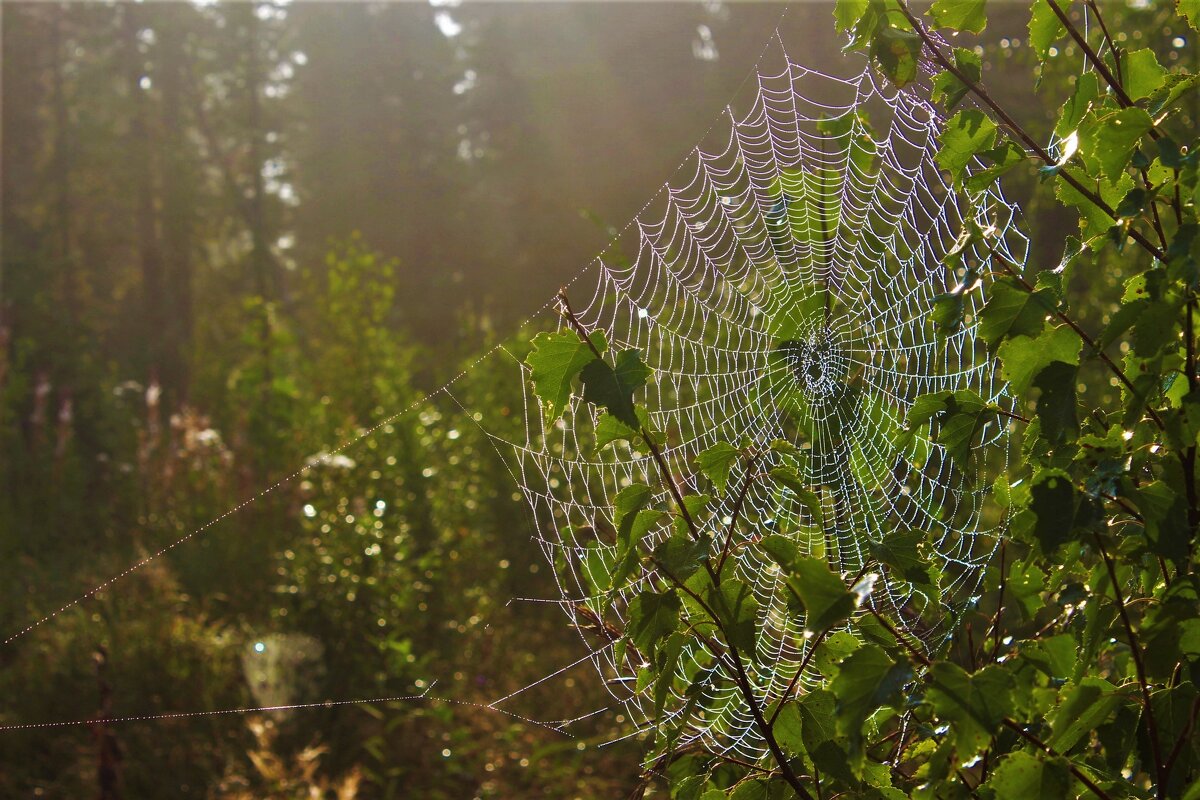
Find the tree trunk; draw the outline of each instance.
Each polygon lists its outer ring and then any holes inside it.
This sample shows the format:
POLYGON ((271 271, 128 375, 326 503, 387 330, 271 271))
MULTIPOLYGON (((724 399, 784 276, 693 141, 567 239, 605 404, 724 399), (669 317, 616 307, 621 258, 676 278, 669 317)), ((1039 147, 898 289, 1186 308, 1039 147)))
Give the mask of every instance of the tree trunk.
POLYGON ((184 30, 171 18, 178 16, 177 9, 170 7, 159 30, 161 46, 160 70, 161 74, 163 150, 164 154, 162 223, 166 286, 170 309, 168 340, 165 355, 163 379, 170 401, 179 406, 187 401, 190 378, 190 358, 194 329, 193 278, 193 216, 195 212, 194 173, 192 169, 183 110, 183 96, 187 65, 184 53, 184 30))
POLYGON ((154 143, 149 124, 149 97, 140 84, 146 78, 145 61, 140 51, 138 38, 143 9, 132 5, 124 7, 124 24, 127 53, 127 78, 132 109, 129 143, 130 166, 136 195, 135 211, 142 284, 142 316, 141 325, 147 382, 159 382, 164 361, 166 324, 166 299, 164 295, 163 265, 154 187, 154 143))

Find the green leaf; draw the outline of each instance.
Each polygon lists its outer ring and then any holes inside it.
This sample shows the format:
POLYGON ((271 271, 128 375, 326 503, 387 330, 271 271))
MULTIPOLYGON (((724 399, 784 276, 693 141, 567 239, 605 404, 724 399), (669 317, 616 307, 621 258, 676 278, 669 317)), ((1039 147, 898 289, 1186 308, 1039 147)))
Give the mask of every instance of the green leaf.
POLYGON ((652 653, 657 643, 674 631, 678 625, 681 606, 680 598, 672 591, 660 593, 644 591, 630 601, 627 610, 627 620, 626 631, 630 638, 643 653, 652 653))
POLYGON ((917 529, 908 531, 895 531, 886 536, 882 542, 871 542, 869 547, 872 555, 876 560, 890 568, 895 575, 911 583, 929 586, 932 582, 930 571, 931 563, 920 554, 919 547, 925 540, 925 534, 917 529))
POLYGON ((776 796, 772 791, 772 784, 762 779, 751 779, 740 782, 728 795, 728 800, 772 800, 776 796))
POLYGON ((823 744, 832 740, 837 732, 836 699, 827 689, 817 688, 803 695, 798 703, 802 722, 802 733, 805 750, 809 753, 813 753, 823 744))
POLYGON ((640 425, 632 399, 633 392, 645 385, 651 374, 651 370, 641 359, 640 350, 626 349, 617 354, 614 367, 602 359, 594 359, 586 364, 580 372, 584 387, 584 400, 604 408, 617 419, 629 427, 635 428, 640 425))
POLYGON ((708 781, 707 773, 698 775, 689 775, 675 780, 671 788, 670 797, 674 800, 702 800, 702 793, 708 781))
POLYGON ((988 424, 997 419, 997 409, 971 390, 960 390, 954 392, 946 391, 919 396, 909 411, 906 423, 911 430, 936 419, 937 429, 933 440, 944 448, 949 456, 963 468, 969 461, 976 438, 988 424))
MULTIPOLYGON (((1200 741, 1190 724, 1195 718, 1194 710, 1200 699, 1196 688, 1189 680, 1171 687, 1160 689, 1152 693, 1151 704, 1158 727, 1159 735, 1162 741, 1177 742, 1187 731, 1186 744, 1182 747, 1176 762, 1176 767, 1181 769, 1186 773, 1194 762, 1200 758, 1200 741)), ((1140 749, 1144 758, 1148 761, 1152 758, 1147 735, 1143 735, 1140 749)), ((1145 733, 1144 727, 1140 733, 1145 733)))
POLYGON ((964 179, 964 186, 969 193, 975 194, 983 191, 993 184, 997 179, 1009 171, 1026 158, 1026 154, 1020 147, 1009 141, 1005 141, 996 147, 989 150, 980 151, 979 156, 990 165, 974 172, 964 179))
POLYGON ((664 510, 645 509, 623 516, 618 528, 617 563, 614 567, 610 585, 616 587, 623 583, 634 571, 640 558, 640 543, 650 531, 661 525, 669 516, 664 510))
MULTIPOLYGON (((1066 205, 1076 208, 1081 218, 1080 226, 1083 239, 1088 241, 1103 234, 1113 226, 1115 219, 1065 181, 1060 180, 1056 182, 1055 193, 1059 200, 1066 205)), ((1134 185, 1132 176, 1125 172, 1115 184, 1103 180, 1092 185, 1093 190, 1097 188, 1100 198, 1111 208, 1115 208, 1134 185)))
POLYGON ((1068 474, 1062 470, 1052 469, 1043 469, 1034 476, 1030 490, 1031 494, 1030 509, 1036 515, 1037 519, 1033 532, 1040 544, 1044 554, 1050 555, 1062 544, 1070 540, 1075 525, 1078 504, 1077 491, 1068 474))
POLYGON ((1066 687, 1063 691, 1063 698, 1051 718, 1051 735, 1047 742, 1052 748, 1062 753, 1068 752, 1088 733, 1099 727, 1123 701, 1116 687, 1104 679, 1096 677, 1084 677, 1078 685, 1066 687))
MULTIPOLYGON (((1167 73, 1164 85, 1150 96, 1147 102, 1151 115, 1156 117, 1165 110, 1171 108, 1184 95, 1200 87, 1200 74, 1167 73)), ((1182 166, 1178 163, 1167 163, 1171 158, 1164 158, 1163 163, 1168 167, 1182 166)), ((1160 141, 1160 147, 1168 141, 1168 137, 1163 137, 1160 141)))
POLYGON ((1076 437, 1079 431, 1077 412, 1076 389, 1078 366, 1058 361, 1054 361, 1040 371, 1034 381, 1034 385, 1042 391, 1037 401, 1036 412, 1041 424, 1042 435, 1049 441, 1057 444, 1076 437))
POLYGON ((1143 313, 1139 315, 1133 325, 1133 350, 1140 357, 1151 357, 1169 345, 1177 345, 1179 330, 1175 320, 1180 316, 1181 299, 1174 296, 1157 300, 1149 301, 1143 313))
POLYGON ((1186 18, 1193 29, 1200 30, 1200 0, 1176 0, 1177 13, 1186 18))
POLYGON ((1089 116, 1084 119, 1078 130, 1080 153, 1089 169, 1098 172, 1113 183, 1127 168, 1138 145, 1153 125, 1149 114, 1141 108, 1130 107, 1108 113, 1099 117, 1089 116))
POLYGON ((1156 480, 1136 489, 1137 502, 1144 519, 1146 536, 1152 552, 1177 562, 1186 561, 1190 537, 1185 496, 1175 493, 1164 481, 1156 480))
POLYGON ((903 688, 912 678, 911 665, 906 661, 898 664, 879 646, 868 644, 857 649, 842 661, 829 688, 837 700, 837 721, 839 732, 849 737, 851 757, 862 759, 862 725, 879 708, 898 704, 903 688))
POLYGON ((879 65, 884 74, 899 88, 905 87, 917 77, 920 52, 922 47, 921 39, 913 32, 888 26, 878 29, 871 40, 871 56, 879 65))
POLYGON ((769 474, 772 479, 789 489, 796 498, 809 512, 818 527, 824 527, 824 517, 820 499, 808 486, 796 470, 788 466, 780 466, 772 469, 769 474))
POLYGON ((1116 341, 1134 325, 1149 306, 1149 300, 1135 300, 1130 302, 1122 304, 1110 319, 1102 334, 1097 341, 1098 346, 1102 349, 1116 341))
POLYGON ((1065 800, 1073 795, 1071 788, 1072 779, 1066 760, 1060 757, 1039 757, 1023 751, 1014 751, 1004 758, 986 784, 991 790, 996 800, 1065 800))
POLYGON ((805 628, 813 632, 820 632, 848 619, 856 607, 856 598, 846 587, 842 579, 833 574, 824 561, 809 557, 801 557, 794 560, 788 569, 790 576, 788 584, 802 602, 806 615, 805 628))
POLYGON ((728 643, 750 657, 754 658, 757 648, 756 623, 759 606, 751 588, 739 580, 727 578, 721 582, 720 588, 711 585, 706 599, 709 605, 716 614, 728 643))
POLYGON ((1010 569, 1008 581, 1009 595, 1013 598, 1027 620, 1033 619, 1035 614, 1045 605, 1042 594, 1045 588, 1045 576, 1036 564, 1028 562, 1014 564, 1010 569))
POLYGON ((925 695, 940 719, 952 725, 958 747, 958 759, 965 761, 984 748, 999 729, 1003 719, 1013 712, 1012 700, 1015 686, 1012 676, 998 665, 991 665, 973 674, 969 674, 960 667, 950 662, 936 662, 929 672, 930 685, 925 695))
MULTIPOLYGON (((652 489, 644 484, 634 484, 621 490, 614 499, 613 521, 617 529, 617 545, 615 559, 606 583, 610 587, 619 586, 636 568, 639 558, 638 546, 644 533, 660 522, 665 513, 657 511, 644 511, 652 496, 652 489)), ((593 574, 593 579, 600 577, 593 574)))
POLYGON ((1066 633, 1021 642, 1018 648, 1021 658, 1030 663, 1050 677, 1061 680, 1069 677, 1076 663, 1078 647, 1078 643, 1074 635, 1066 633))
POLYGON ((1051 291, 1045 289, 1030 293, 1011 278, 1001 278, 993 282, 989 288, 990 297, 979 313, 978 335, 993 349, 999 346, 1005 339, 1017 336, 1036 337, 1044 328, 1049 310, 1057 306, 1051 291))
POLYGON ((695 541, 685 534, 678 532, 658 544, 653 551, 653 559, 676 580, 684 581, 698 570, 709 550, 707 540, 695 541))
POLYGON ((947 123, 939 138, 940 147, 936 156, 939 167, 950 173, 954 180, 958 182, 971 159, 982 152, 993 147, 996 137, 997 127, 995 123, 980 111, 973 109, 958 111, 947 123))
POLYGON ((727 442, 719 442, 712 447, 700 453, 695 460, 700 472, 711 481, 718 494, 724 494, 730 473, 733 466, 739 459, 741 455, 737 449, 727 442))
POLYGON ((934 299, 934 305, 929 317, 934 324, 937 331, 941 336, 948 336, 954 334, 962 328, 965 310, 964 295, 962 290, 938 295, 934 299))
POLYGON ((1093 72, 1084 72, 1076 78, 1076 82, 1070 98, 1059 113, 1054 132, 1057 137, 1064 138, 1074 132, 1094 101, 1100 96, 1100 87, 1098 75, 1093 72))
MULTIPOLYGON (((954 108, 970 90, 969 85, 963 82, 951 71, 946 70, 934 76, 932 99, 941 104, 948 111, 954 108)), ((953 57, 956 70, 975 85, 981 84, 981 57, 971 49, 963 48, 954 48, 953 57)))
POLYGON ((804 751, 803 734, 803 723, 799 705, 794 702, 787 702, 779 712, 772 729, 778 743, 787 754, 791 756, 801 755, 804 751))
POLYGON ((840 33, 848 33, 854 29, 867 11, 869 4, 869 0, 837 0, 834 11, 836 31, 840 33))
POLYGON ((614 524, 620 527, 625 517, 642 509, 648 504, 653 495, 653 490, 646 484, 633 484, 622 489, 615 497, 613 502, 614 512, 614 524))
POLYGON ((602 414, 596 425, 595 431, 597 452, 615 441, 627 441, 631 443, 638 441, 640 437, 640 433, 615 417, 611 414, 602 414))
MULTIPOLYGON (((530 367, 535 393, 547 408, 547 416, 555 420, 561 415, 569 400, 571 391, 571 383, 584 367, 597 360, 591 348, 573 332, 565 331, 556 333, 539 333, 532 341, 533 349, 526 359, 526 364, 530 367)), ((595 348, 603 353, 607 346, 603 331, 594 331, 590 337, 595 348)))
POLYGON ((1167 71, 1159 64, 1153 51, 1148 48, 1142 48, 1126 54, 1122 60, 1124 87, 1129 97, 1135 101, 1147 97, 1165 84, 1167 71))
POLYGON ((668 636, 665 643, 659 647, 655 655, 655 668, 658 676, 654 686, 655 716, 660 718, 674 683, 675 671, 684 648, 690 642, 690 637, 676 630, 668 636))
POLYGON ((1061 9, 1068 5, 1067 0, 1039 0, 1033 4, 1031 19, 1028 26, 1030 38, 1030 44, 1041 61, 1047 57, 1049 48, 1066 33, 1066 28, 1050 6, 1048 2, 1053 2, 1061 9))
MULTIPOLYGON (((837 674, 838 666, 846 657, 864 644, 851 632, 843 630, 834 632, 823 638, 816 647, 816 651, 813 655, 811 662, 824 677, 831 678, 837 674)), ((868 615, 863 620, 875 620, 873 616, 868 615)))
POLYGON ((1012 386, 1015 391, 1022 394, 1031 387, 1036 376, 1054 361, 1077 365, 1082 344, 1077 334, 1067 326, 1063 325, 1055 328, 1049 328, 1036 337, 1022 335, 1011 338, 1001 344, 997 353, 1003 364, 1002 375, 1012 386))
POLYGON ((985 0, 936 0, 928 12, 938 28, 945 28, 979 34, 985 28, 987 20, 985 9, 985 0))
POLYGON ((786 573, 790 573, 794 562, 800 555, 798 546, 791 538, 780 534, 768 534, 758 544, 766 554, 786 573))

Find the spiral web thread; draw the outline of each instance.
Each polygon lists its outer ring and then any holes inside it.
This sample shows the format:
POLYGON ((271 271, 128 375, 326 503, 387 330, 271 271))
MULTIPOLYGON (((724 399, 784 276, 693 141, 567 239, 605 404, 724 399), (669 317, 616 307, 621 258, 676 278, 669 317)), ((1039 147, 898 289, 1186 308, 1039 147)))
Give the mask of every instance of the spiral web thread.
MULTIPOLYGON (((965 292, 965 326, 948 338, 939 338, 930 317, 936 296, 954 290, 960 278, 941 264, 969 220, 998 232, 992 243, 972 254, 986 269, 992 252, 1023 263, 1029 243, 1015 226, 1017 212, 995 188, 970 200, 956 195, 934 163, 942 118, 917 89, 898 91, 866 68, 848 80, 827 76, 791 62, 779 41, 780 71, 758 75, 757 97, 744 117, 729 113, 728 138, 717 152, 696 149, 680 183, 667 186, 658 208, 634 221, 636 259, 601 258, 589 296, 584 279, 571 285, 570 300, 583 327, 605 331, 612 351, 636 347, 654 374, 635 399, 647 408, 652 429, 666 433, 663 454, 675 481, 687 494, 714 492, 695 467, 695 456, 722 440, 760 453, 753 470, 760 476, 785 459, 769 443, 782 439, 802 448, 801 476, 821 500, 823 524, 792 493, 761 477, 751 479, 736 531, 727 530, 737 491, 749 478, 741 460, 700 523, 716 554, 731 534, 737 577, 752 588, 758 603, 759 652, 747 667, 762 708, 781 698, 812 642, 788 604, 778 569, 747 542, 766 531, 792 537, 803 554, 824 556, 835 572, 878 576, 867 602, 898 620, 910 638, 932 648, 943 639, 946 625, 920 608, 937 604, 872 559, 871 546, 895 531, 925 530, 935 547, 927 554, 955 596, 971 595, 1000 538, 1005 513, 985 506, 984 459, 1007 459, 1007 426, 989 423, 966 471, 926 437, 894 445, 914 398, 935 391, 969 389, 1005 408, 1012 406, 995 364, 976 337, 975 314, 986 300, 981 286, 965 292)), ((525 403, 527 442, 511 443, 515 471, 534 513, 540 545, 557 569, 563 608, 594 652, 593 660, 616 701, 625 705, 640 730, 668 724, 687 704, 678 689, 712 660, 697 641, 681 657, 672 698, 656 721, 652 689, 636 689, 637 664, 595 636, 596 614, 623 628, 626 603, 639 592, 669 585, 648 565, 619 588, 608 611, 601 566, 615 557, 613 502, 618 490, 637 481, 655 487, 657 508, 671 509, 671 498, 652 456, 620 442, 597 452, 594 442, 598 411, 574 396, 561 420, 550 420, 528 386, 525 403)), ((704 714, 690 718, 680 745, 699 740, 707 747, 753 759, 765 752, 747 705, 722 667, 705 688, 704 714)), ((671 534, 668 519, 645 537, 647 550, 671 534)))

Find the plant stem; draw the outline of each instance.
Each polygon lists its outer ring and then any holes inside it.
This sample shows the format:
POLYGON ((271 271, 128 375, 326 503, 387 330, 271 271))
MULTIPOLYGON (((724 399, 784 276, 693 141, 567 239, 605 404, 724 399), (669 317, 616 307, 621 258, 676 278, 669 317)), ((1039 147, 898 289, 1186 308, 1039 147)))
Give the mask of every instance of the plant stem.
MULTIPOLYGON (((651 453, 672 496, 694 540, 700 540, 700 533, 683 500, 682 493, 673 478, 659 447, 644 427, 640 427, 639 432, 651 453)), ((588 332, 574 313, 564 288, 560 288, 558 297, 562 305, 562 314, 570 325, 591 350, 597 359, 602 359, 603 355, 592 341, 588 332)))
POLYGON ((773 725, 781 712, 784 705, 792 694, 819 645, 832 629, 832 627, 828 627, 812 639, 809 650, 802 660, 797 671, 782 694, 779 702, 769 722, 773 725))

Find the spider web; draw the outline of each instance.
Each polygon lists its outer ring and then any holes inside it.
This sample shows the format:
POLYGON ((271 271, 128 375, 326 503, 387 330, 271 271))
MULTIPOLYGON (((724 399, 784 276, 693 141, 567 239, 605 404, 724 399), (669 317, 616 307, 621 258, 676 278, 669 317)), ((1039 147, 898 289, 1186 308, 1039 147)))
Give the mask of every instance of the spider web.
MULTIPOLYGON (((969 389, 1004 408, 1012 406, 996 364, 976 337, 975 314, 986 300, 982 287, 964 288, 943 262, 969 222, 996 230, 995 244, 968 253, 985 268, 994 252, 1023 263, 1029 243, 1015 226, 1018 211, 994 188, 970 199, 956 195, 935 162, 942 119, 917 88, 898 91, 867 69, 843 80, 792 63, 778 41, 783 67, 759 76, 755 100, 743 116, 730 111, 727 137, 715 150, 696 149, 682 173, 691 177, 665 188, 658 208, 637 218, 630 230, 632 261, 611 253, 600 259, 591 286, 578 279, 569 292, 575 315, 585 328, 604 330, 613 349, 636 348, 654 374, 636 399, 647 408, 649 426, 664 435, 663 455, 674 480, 688 494, 715 493, 696 467, 696 456, 723 440, 756 454, 753 464, 741 459, 699 523, 715 554, 729 546, 737 577, 752 589, 758 604, 759 649, 746 668, 762 708, 782 698, 815 641, 789 606, 779 569, 749 545, 762 533, 783 533, 805 554, 820 557, 844 576, 866 576, 858 588, 867 602, 901 622, 902 630, 931 650, 943 640, 948 626, 942 602, 879 563, 874 553, 896 532, 925 531, 947 596, 970 596, 997 545, 1007 519, 995 505, 985 509, 985 474, 1007 459, 1007 425, 987 424, 971 465, 956 464, 927 436, 901 436, 912 401, 925 393, 969 389), (936 296, 957 290, 963 295, 966 323, 953 336, 938 336, 931 316, 936 296), (820 502, 819 511, 761 474, 783 464, 795 468, 820 502)), ((547 419, 540 401, 526 388, 526 442, 510 442, 520 484, 534 513, 540 544, 558 574, 562 606, 590 648, 604 627, 624 628, 627 604, 638 592, 667 585, 650 565, 613 590, 605 584, 616 560, 614 501, 619 490, 637 482, 656 487, 658 508, 673 506, 653 456, 621 442, 597 449, 597 410, 573 396, 562 419, 547 419)), ((754 760, 766 750, 727 665, 698 640, 688 644, 679 660, 671 698, 657 719, 652 688, 638 683, 639 658, 611 644, 612 632, 592 656, 610 691, 643 730, 687 720, 680 746, 700 740, 706 747, 754 760), (682 690, 707 669, 698 715, 682 690)), ((671 535, 673 522, 667 517, 644 537, 648 550, 671 535)), ((797 683, 814 686, 819 676, 811 666, 797 683)))

